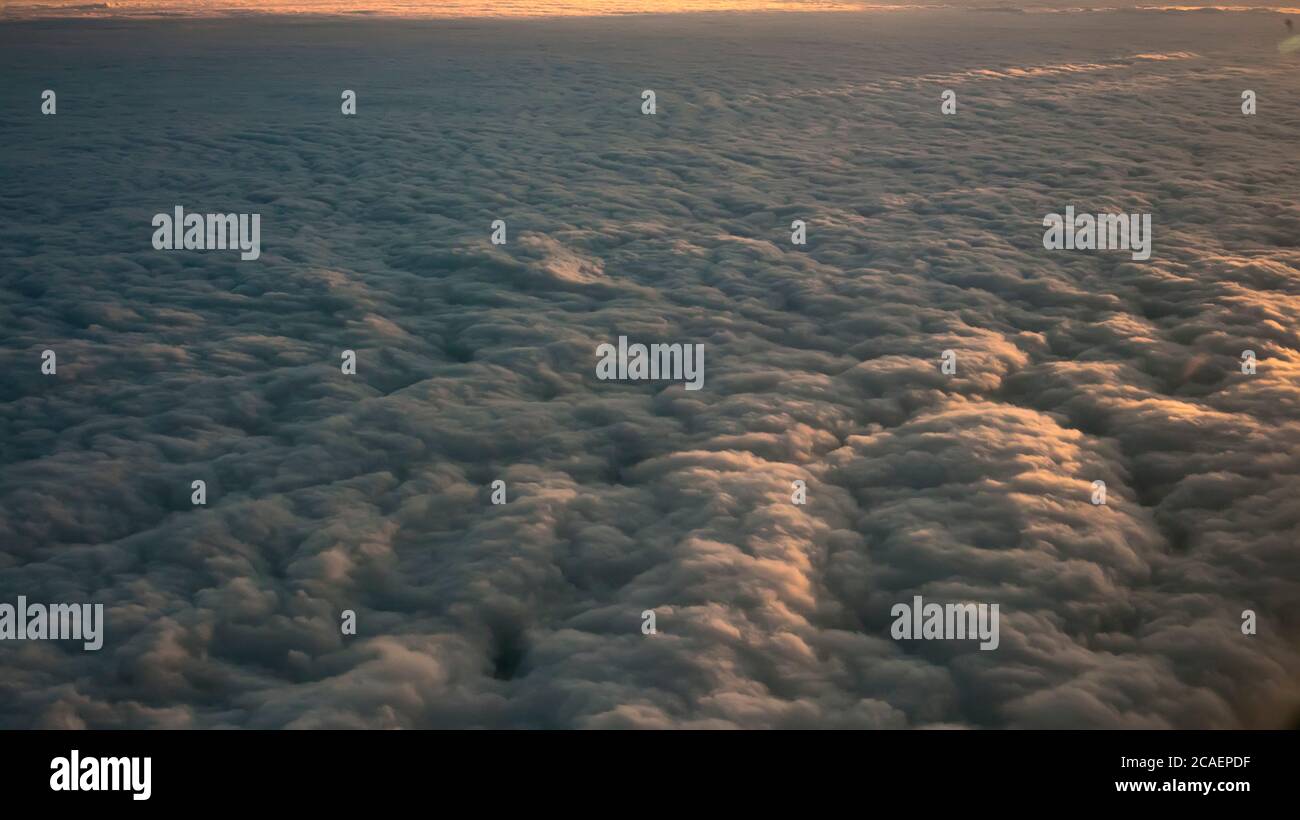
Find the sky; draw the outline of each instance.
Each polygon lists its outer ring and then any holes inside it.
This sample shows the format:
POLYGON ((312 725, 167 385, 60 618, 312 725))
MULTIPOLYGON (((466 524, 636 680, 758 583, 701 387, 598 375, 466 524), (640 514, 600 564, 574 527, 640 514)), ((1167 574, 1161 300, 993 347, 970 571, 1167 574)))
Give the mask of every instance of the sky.
POLYGON ((533 21, 243 20, 0 22, 0 527, 0 598, 105 604, 103 649, 50 641, 0 641, 0 726, 72 728, 654 728, 1277 728, 1300 721, 1300 208, 1296 201, 1297 63, 1275 14, 1033 15, 948 11, 892 14, 674 16, 533 21), (596 379, 596 348, 618 338, 705 345, 705 387, 596 379), (154 249, 152 218, 174 209, 261 214, 261 256, 154 249), (1045 249, 1042 218, 1065 208, 1151 215, 1153 255, 1045 249), (1000 646, 891 638, 891 608, 914 598, 999 605, 1000 646), (41 90, 57 90, 57 114, 40 115, 41 90), (357 91, 357 115, 341 114, 341 89, 357 91), (58 374, 40 372, 45 349, 58 352, 58 374), (807 245, 791 244, 792 221, 806 221, 807 245), (342 350, 357 352, 356 375, 340 372, 342 350), (1256 92, 1258 113, 1242 115, 1242 89, 1256 92), (505 245, 489 241, 495 219, 509 227, 505 245), (657 91, 657 112, 641 113, 644 89, 657 91), (193 480, 206 481, 206 505, 192 503, 193 480), (944 350, 956 352, 956 374, 939 369, 944 350))
POLYGON ((600 15, 655 13, 745 11, 893 11, 918 7, 947 8, 995 8, 1040 11, 1093 9, 1172 8, 1196 9, 1213 8, 1279 8, 1295 14, 1295 0, 1253 0, 1237 3, 1168 3, 1133 0, 905 0, 872 2, 868 0, 359 0, 141 0, 108 0, 99 3, 80 0, 0 0, 0 14, 15 18, 59 16, 90 17, 171 16, 202 16, 259 13, 298 14, 352 14, 445 17, 486 17, 600 15))

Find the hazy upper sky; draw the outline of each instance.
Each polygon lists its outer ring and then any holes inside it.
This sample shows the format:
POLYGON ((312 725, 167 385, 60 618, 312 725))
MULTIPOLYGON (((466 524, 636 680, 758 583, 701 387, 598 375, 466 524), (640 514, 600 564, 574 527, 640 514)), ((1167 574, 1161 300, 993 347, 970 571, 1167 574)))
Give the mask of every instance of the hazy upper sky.
POLYGON ((54 16, 116 16, 201 15, 257 12, 377 14, 435 16, 539 16, 614 14, 650 12, 769 10, 846 11, 874 9, 885 10, 932 6, 988 8, 1001 7, 1031 10, 1057 10, 1085 8, 1283 8, 1296 5, 1294 0, 1250 0, 1236 4, 1191 3, 1180 5, 1148 0, 895 0, 673 0, 110 0, 106 2, 84 2, 80 0, 0 0, 0 14, 11 17, 54 16))

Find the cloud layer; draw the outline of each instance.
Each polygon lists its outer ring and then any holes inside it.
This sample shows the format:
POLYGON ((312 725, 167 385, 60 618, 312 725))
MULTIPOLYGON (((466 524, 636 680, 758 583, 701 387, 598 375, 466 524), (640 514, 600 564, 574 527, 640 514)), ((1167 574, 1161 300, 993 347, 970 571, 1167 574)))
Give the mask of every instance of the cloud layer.
POLYGON ((11 727, 1214 727, 1286 725, 1300 706, 1300 370, 1295 61, 1277 52, 1281 23, 1263 15, 1090 15, 1063 29, 1045 17, 953 14, 619 19, 531 23, 53 23, 0 25, 0 177, 0 598, 104 602, 109 625, 99 654, 43 642, 0 643, 0 725, 11 727), (1072 204, 1081 210, 1152 213, 1156 248, 1148 264, 1118 252, 1044 252, 1041 217, 1072 204), (890 606, 913 596, 1001 605, 1001 647, 891 641, 890 606), (706 345, 706 389, 595 380, 596 346, 619 337, 706 345), (153 251, 149 218, 174 208, 262 213, 262 257, 153 251), (43 88, 58 90, 58 116, 38 116, 43 88), (358 90, 358 116, 339 115, 341 89, 358 90), (791 220, 808 221, 808 246, 789 244, 791 220), (190 506, 192 480, 208 482, 208 507, 190 506), (58 352, 58 377, 39 374, 44 348, 58 352), (958 116, 938 113, 944 88, 958 92, 958 116), (357 376, 339 373, 341 350, 358 351, 357 376), (509 224, 508 245, 487 242, 493 219, 509 224), (1258 92, 1259 114, 1241 116, 1243 88, 1258 92), (358 635, 339 634, 343 609, 358 612, 358 635), (640 114, 641 90, 657 90, 658 114, 640 114), (1241 635, 1242 610, 1258 612, 1259 634, 1241 635), (957 376, 939 373, 941 351, 958 353, 957 376), (489 503, 492 480, 507 482, 509 504, 489 503), (640 633, 644 609, 656 610, 659 635, 640 633), (1258 374, 1240 374, 1243 349, 1257 352, 1258 374), (792 481, 807 482, 808 505, 791 504, 792 481), (1108 506, 1090 503, 1096 479, 1109 486, 1108 506))

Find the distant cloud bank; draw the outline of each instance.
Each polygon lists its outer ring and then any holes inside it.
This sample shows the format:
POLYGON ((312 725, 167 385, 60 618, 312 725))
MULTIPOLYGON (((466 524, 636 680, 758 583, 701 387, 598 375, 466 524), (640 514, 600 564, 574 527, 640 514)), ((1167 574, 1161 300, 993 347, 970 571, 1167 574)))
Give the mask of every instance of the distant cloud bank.
POLYGON ((109 18, 145 18, 233 16, 260 14, 392 16, 441 18, 500 17, 605 16, 647 13, 681 13, 778 11, 801 12, 900 11, 930 9, 958 9, 979 11, 1034 13, 1131 10, 1164 11, 1279 11, 1296 14, 1295 0, 1264 0, 1247 4, 1160 4, 1106 0, 1049 0, 1018 2, 991 0, 939 0, 890 3, 861 0, 363 0, 354 3, 335 0, 119 0, 86 3, 76 0, 16 0, 0 5, 0 20, 60 17, 109 18))

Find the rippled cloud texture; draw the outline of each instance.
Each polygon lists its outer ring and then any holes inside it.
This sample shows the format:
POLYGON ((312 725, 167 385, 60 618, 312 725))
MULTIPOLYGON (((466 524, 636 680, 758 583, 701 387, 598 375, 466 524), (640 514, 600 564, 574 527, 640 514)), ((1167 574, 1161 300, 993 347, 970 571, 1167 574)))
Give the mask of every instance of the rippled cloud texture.
POLYGON ((41 641, 0 643, 0 725, 14 727, 1217 727, 1289 725, 1300 708, 1300 246, 1297 60, 1276 50, 1285 32, 1276 14, 1102 14, 1071 19, 952 12, 519 22, 12 23, 0 26, 0 373, 0 600, 102 601, 108 620, 101 652, 41 641), (706 345, 706 387, 597 381, 595 346, 618 337, 706 345), (890 640, 891 606, 913 597, 1000 604, 1001 646, 890 640), (1081 210, 1152 213, 1154 255, 1044 251, 1041 218, 1072 204, 1081 210), (261 213, 262 256, 152 250, 150 218, 174 208, 261 213), (43 88, 58 90, 58 116, 38 116, 43 88), (342 88, 358 90, 358 116, 339 115, 342 88), (789 244, 791 220, 808 220, 808 246, 789 244), (208 507, 190 506, 192 480, 208 481, 208 507), (487 485, 505 479, 511 502, 493 507, 487 485), (59 353, 58 377, 39 374, 44 348, 59 353), (956 90, 960 114, 940 116, 939 94, 956 90), (508 221, 508 245, 487 242, 493 219, 508 221), (1259 115, 1241 116, 1242 89, 1258 92, 1259 115), (358 351, 357 376, 339 373, 341 350, 358 351), (960 356, 955 378, 938 372, 943 349, 960 356), (343 609, 358 612, 358 635, 339 634, 343 609), (1240 374, 1241 350, 1257 351, 1258 375, 1240 374), (658 91, 658 114, 640 115, 644 88, 658 91), (1258 635, 1241 634, 1243 609, 1259 613, 1258 635), (1109 505, 1091 504, 1093 480, 1107 481, 1109 505), (657 636, 640 633, 644 609, 658 612, 657 636), (808 505, 791 504, 793 480, 808 482, 808 505))

